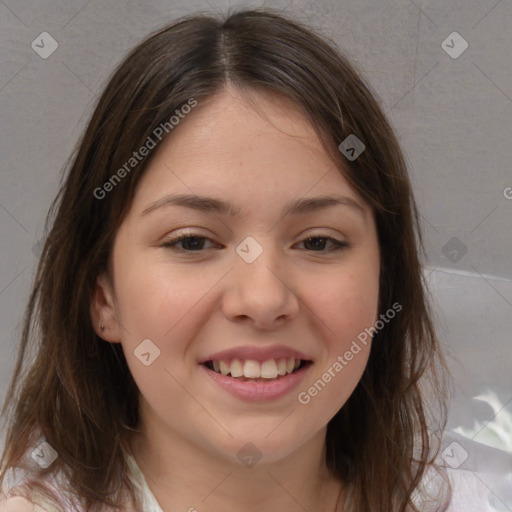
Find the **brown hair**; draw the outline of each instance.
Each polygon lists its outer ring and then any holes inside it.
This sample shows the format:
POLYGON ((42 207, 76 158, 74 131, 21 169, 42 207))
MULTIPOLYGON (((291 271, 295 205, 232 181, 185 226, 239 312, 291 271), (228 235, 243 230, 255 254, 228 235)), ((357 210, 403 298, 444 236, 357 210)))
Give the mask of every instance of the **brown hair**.
MULTIPOLYGON (((326 462, 331 472, 352 487, 347 509, 378 512, 417 510, 412 499, 435 455, 427 421, 427 404, 419 381, 425 374, 438 405, 441 430, 445 425, 445 365, 435 333, 418 251, 423 250, 417 210, 400 146, 368 83, 333 43, 294 20, 267 9, 236 11, 219 20, 205 13, 183 18, 149 36, 124 59, 112 76, 93 113, 84 134, 70 160, 69 171, 49 211, 46 226, 51 225, 40 259, 26 312, 19 354, 2 414, 11 413, 0 479, 4 479, 7 469, 20 463, 37 430, 60 456, 42 475, 62 470, 70 483, 70 489, 93 511, 102 504, 121 505, 122 488, 133 492, 126 476, 126 431, 138 428, 138 390, 129 370, 120 344, 107 343, 97 336, 91 324, 90 304, 97 276, 107 268, 115 233, 130 206, 137 185, 155 151, 151 152, 101 200, 95 194, 161 124, 193 97, 199 102, 220 91, 229 83, 242 88, 265 87, 291 98, 308 116, 337 167, 374 210, 381 253, 379 312, 383 313, 397 302, 404 309, 374 335, 368 364, 356 389, 328 425, 326 439, 326 462), (356 160, 349 161, 337 147, 349 134, 355 134, 367 147, 356 160), (35 358, 27 364, 29 347, 35 349, 35 358)), ((437 510, 445 510, 447 503, 440 503, 437 510)))

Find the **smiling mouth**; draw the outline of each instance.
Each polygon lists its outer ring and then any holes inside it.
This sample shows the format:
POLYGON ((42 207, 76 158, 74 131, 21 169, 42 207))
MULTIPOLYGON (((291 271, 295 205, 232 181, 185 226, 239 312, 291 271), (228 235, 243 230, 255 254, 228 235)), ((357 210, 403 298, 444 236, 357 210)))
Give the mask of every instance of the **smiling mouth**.
POLYGON ((261 363, 255 360, 243 360, 235 359, 231 361, 206 361, 203 365, 211 371, 223 376, 232 378, 239 381, 266 382, 273 382, 285 378, 290 375, 296 373, 307 366, 311 365, 312 361, 289 358, 281 358, 268 360, 261 363))

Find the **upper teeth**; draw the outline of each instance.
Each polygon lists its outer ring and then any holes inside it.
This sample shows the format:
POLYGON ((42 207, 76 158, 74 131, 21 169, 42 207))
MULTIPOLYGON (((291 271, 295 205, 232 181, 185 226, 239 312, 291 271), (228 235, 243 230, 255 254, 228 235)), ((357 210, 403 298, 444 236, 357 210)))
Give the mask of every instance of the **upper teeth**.
POLYGON ((231 362, 222 360, 218 361, 212 361, 214 370, 219 373, 226 376, 230 374, 233 377, 260 378, 275 379, 279 375, 283 375, 291 373, 300 366, 301 359, 287 358, 282 358, 278 359, 270 359, 261 363, 258 361, 249 359, 247 360, 233 359, 231 362))

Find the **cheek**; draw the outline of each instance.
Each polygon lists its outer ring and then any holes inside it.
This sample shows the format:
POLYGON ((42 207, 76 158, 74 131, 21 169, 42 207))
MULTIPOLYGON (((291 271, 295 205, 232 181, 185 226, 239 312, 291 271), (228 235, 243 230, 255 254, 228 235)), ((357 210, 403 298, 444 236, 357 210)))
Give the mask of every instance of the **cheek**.
POLYGON ((309 307, 314 311, 316 316, 324 325, 324 331, 331 344, 341 349, 365 329, 373 325, 378 317, 378 302, 379 294, 378 273, 373 269, 367 272, 349 273, 334 280, 331 275, 322 280, 317 280, 311 285, 310 289, 315 291, 308 298, 309 307))
MULTIPOLYGON (((345 404, 358 384, 366 366, 370 351, 370 344, 364 345, 359 342, 356 350, 344 350, 339 352, 321 368, 318 368, 311 380, 297 395, 297 401, 303 409, 305 417, 316 424, 326 425, 345 404), (352 355, 350 361, 345 357, 348 352, 352 355)), ((355 346, 350 344, 348 348, 355 346)))
POLYGON ((164 338, 166 334, 176 326, 181 319, 191 312, 214 284, 218 277, 210 275, 203 275, 196 270, 192 271, 185 267, 166 265, 160 261, 154 261, 150 264, 142 258, 134 258, 129 261, 120 257, 117 267, 118 296, 123 298, 119 305, 119 316, 130 336, 154 337, 156 341, 164 338))
MULTIPOLYGON (((202 272, 196 269, 192 271, 183 266, 179 268, 157 262, 151 265, 133 260, 124 266, 118 265, 119 277, 120 316, 124 329, 122 340, 123 349, 131 372, 141 392, 157 410, 162 407, 161 401, 163 385, 168 394, 174 396, 173 400, 177 402, 184 391, 177 382, 184 382, 192 376, 194 365, 183 364, 184 360, 188 363, 191 356, 189 352, 190 340, 195 339, 202 324, 212 313, 212 305, 208 298, 208 293, 214 290, 219 281, 219 272, 202 272), (148 367, 136 356, 144 353, 139 349, 142 340, 150 339, 155 346, 149 345, 150 351, 158 355, 148 367)), ((179 405, 185 410, 187 406, 186 400, 179 405)))
POLYGON ((372 267, 363 271, 347 273, 337 279, 316 280, 315 293, 310 296, 308 306, 314 311, 315 325, 313 329, 323 337, 325 352, 311 377, 301 389, 302 395, 298 396, 299 402, 306 407, 307 416, 321 418, 326 423, 343 406, 357 385, 367 364, 371 345, 370 327, 374 325, 378 317, 378 297, 379 293, 378 268, 372 267))
POLYGON ((200 325, 205 322, 216 305, 215 301, 216 293, 219 287, 219 281, 223 274, 217 271, 202 271, 196 268, 192 270, 184 268, 156 276, 153 285, 154 298, 153 302, 154 308, 147 314, 151 315, 153 328, 165 344, 178 347, 180 338, 185 346, 187 339, 193 337, 200 325))

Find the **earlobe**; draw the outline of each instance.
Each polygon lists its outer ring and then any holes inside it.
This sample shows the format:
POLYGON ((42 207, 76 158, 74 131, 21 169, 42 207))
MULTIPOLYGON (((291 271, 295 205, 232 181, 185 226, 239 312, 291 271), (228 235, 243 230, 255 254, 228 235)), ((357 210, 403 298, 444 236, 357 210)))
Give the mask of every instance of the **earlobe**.
POLYGON ((90 308, 91 319, 93 328, 98 336, 108 342, 117 343, 121 341, 119 325, 114 298, 113 288, 110 280, 107 274, 104 273, 98 276, 91 301, 90 308))

